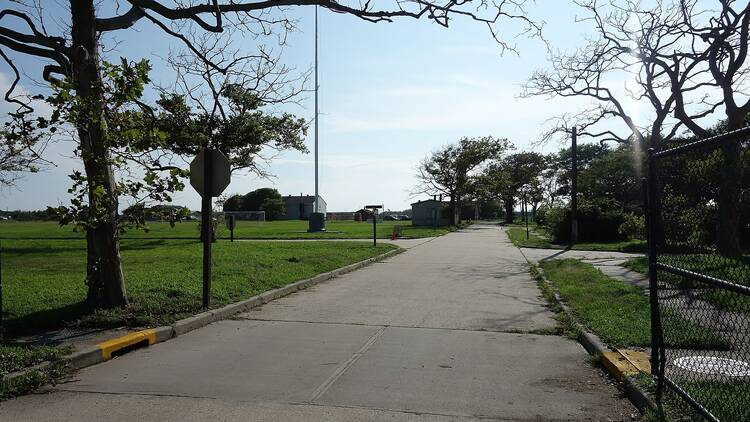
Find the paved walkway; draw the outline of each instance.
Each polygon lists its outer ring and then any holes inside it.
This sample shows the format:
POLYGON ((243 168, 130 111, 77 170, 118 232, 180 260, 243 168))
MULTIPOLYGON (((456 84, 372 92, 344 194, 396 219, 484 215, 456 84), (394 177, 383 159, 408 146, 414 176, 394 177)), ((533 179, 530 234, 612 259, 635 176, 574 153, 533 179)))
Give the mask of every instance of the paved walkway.
POLYGON ((194 421, 217 420, 329 420, 333 421, 376 420, 472 420, 483 419, 533 421, 561 420, 578 421, 630 420, 635 410, 588 360, 580 345, 563 337, 533 334, 547 331, 556 324, 539 297, 534 281, 529 277, 525 258, 496 226, 475 226, 416 245, 400 255, 271 303, 231 320, 223 321, 147 349, 143 349, 81 371, 71 381, 46 391, 0 404, 0 420, 125 420, 194 421))

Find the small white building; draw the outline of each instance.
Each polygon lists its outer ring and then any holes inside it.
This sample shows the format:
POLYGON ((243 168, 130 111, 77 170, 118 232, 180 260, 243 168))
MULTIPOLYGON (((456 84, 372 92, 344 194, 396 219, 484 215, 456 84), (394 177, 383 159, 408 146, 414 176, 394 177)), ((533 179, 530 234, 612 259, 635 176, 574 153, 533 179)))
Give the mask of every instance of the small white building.
MULTIPOLYGON (((308 195, 290 196, 292 195, 283 197, 285 208, 285 215, 282 219, 289 220, 293 220, 297 219, 302 220, 307 220, 312 212, 314 212, 315 195, 308 195)), ((326 203, 321 196, 318 196, 319 205, 318 206, 319 212, 325 214, 326 212, 326 203)))
POLYGON ((411 204, 412 210, 412 225, 417 226, 444 226, 449 225, 449 203, 433 199, 429 199, 427 200, 422 200, 411 204))

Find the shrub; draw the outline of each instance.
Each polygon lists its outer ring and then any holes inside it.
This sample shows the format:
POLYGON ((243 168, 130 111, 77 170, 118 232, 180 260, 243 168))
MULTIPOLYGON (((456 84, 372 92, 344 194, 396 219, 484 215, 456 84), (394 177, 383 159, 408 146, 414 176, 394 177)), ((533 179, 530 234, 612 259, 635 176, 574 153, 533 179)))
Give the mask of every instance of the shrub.
MULTIPOLYGON (((609 242, 625 240, 625 236, 618 230, 625 220, 622 212, 614 211, 602 210, 597 207, 583 207, 578 210, 578 241, 601 242, 609 242)), ((555 243, 566 243, 570 242, 571 226, 571 211, 567 208, 553 208, 545 212, 545 217, 547 225, 555 243)))
POLYGON ((542 226, 547 226, 548 222, 547 214, 550 209, 547 207, 543 206, 538 208, 534 216, 534 221, 538 224, 542 226))
POLYGON ((643 215, 639 215, 632 213, 627 213, 623 215, 624 220, 618 230, 620 234, 631 240, 645 240, 645 218, 643 215))

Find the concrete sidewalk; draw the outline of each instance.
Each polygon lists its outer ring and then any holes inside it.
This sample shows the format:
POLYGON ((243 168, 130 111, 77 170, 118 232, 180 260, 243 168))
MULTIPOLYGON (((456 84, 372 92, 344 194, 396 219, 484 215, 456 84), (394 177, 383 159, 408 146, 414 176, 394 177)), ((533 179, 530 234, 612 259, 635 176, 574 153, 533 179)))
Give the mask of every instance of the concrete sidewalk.
POLYGON ((420 244, 395 257, 268 304, 232 320, 219 322, 169 341, 81 371, 74 380, 44 392, 0 404, 0 420, 162 420, 167 421, 240 420, 334 420, 466 420, 485 419, 538 421, 555 420, 629 420, 637 412, 600 373, 587 362, 587 355, 579 344, 561 337, 535 334, 548 331, 556 324, 542 302, 534 282, 529 276, 525 258, 496 226, 476 226, 420 244))

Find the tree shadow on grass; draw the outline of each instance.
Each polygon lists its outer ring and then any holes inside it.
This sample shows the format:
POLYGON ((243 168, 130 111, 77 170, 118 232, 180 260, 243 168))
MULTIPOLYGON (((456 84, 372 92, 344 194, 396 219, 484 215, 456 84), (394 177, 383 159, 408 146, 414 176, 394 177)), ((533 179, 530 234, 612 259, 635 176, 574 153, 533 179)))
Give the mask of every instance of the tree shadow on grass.
POLYGON ((92 312, 92 308, 82 301, 77 303, 66 305, 61 307, 34 312, 15 318, 10 318, 5 321, 5 331, 7 338, 12 339, 17 337, 36 336, 43 336, 42 333, 67 327, 71 321, 75 321, 85 315, 92 312))

